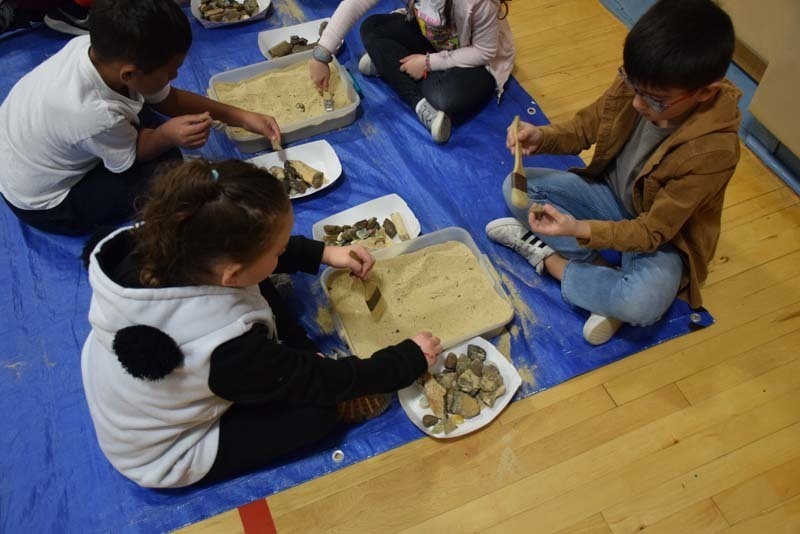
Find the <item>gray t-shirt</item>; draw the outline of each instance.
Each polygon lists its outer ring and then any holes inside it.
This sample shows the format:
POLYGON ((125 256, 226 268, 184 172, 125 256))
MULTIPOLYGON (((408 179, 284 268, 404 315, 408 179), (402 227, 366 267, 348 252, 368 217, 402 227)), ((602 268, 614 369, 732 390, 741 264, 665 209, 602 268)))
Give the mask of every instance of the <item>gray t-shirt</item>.
POLYGON ((632 187, 635 180, 644 164, 649 157, 665 138, 675 131, 676 127, 661 128, 644 118, 640 117, 637 122, 631 135, 624 146, 613 161, 608 166, 605 171, 605 178, 610 187, 616 194, 631 215, 636 215, 632 200, 632 187))

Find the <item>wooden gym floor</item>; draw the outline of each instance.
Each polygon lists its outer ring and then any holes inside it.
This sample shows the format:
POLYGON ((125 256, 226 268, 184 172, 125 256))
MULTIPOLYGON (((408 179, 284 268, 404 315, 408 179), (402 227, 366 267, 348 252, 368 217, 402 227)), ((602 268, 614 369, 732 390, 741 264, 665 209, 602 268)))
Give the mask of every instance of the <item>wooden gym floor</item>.
MULTIPOLYGON (((440 533, 449 532, 544 533, 671 532, 700 533, 800 533, 800 205, 798 197, 743 146, 741 162, 727 192, 721 241, 704 292, 707 306, 718 322, 713 326, 642 352, 511 405, 497 421, 479 433, 454 441, 420 440, 270 497, 267 504, 278 533, 440 533)), ((595 0, 517 0, 511 3, 510 18, 518 50, 515 75, 553 121, 564 120, 596 98, 610 83, 620 62, 626 28, 595 0)), ((189 534, 245 532, 239 511, 233 510, 182 530, 189 534)), ((263 500, 250 507, 251 513, 267 515, 263 500)), ((275 531, 265 522, 263 532, 275 531)))

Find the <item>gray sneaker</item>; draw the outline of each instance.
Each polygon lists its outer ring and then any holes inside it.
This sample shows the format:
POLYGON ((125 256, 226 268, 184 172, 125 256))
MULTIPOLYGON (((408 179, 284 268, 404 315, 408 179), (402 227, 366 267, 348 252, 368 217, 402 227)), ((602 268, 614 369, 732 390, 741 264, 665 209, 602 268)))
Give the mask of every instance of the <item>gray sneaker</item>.
POLYGON ((449 140, 451 133, 451 119, 445 112, 437 110, 423 97, 416 105, 415 111, 419 119, 422 123, 431 133, 433 140, 438 143, 444 143, 449 140))
POLYGON ((358 69, 363 75, 368 76, 379 76, 379 73, 376 68, 369 55, 365 52, 360 59, 358 65, 358 69))
POLYGON ((556 252, 546 244, 515 218, 508 217, 493 220, 488 223, 485 229, 487 236, 494 241, 510 248, 525 258, 535 269, 537 273, 541 275, 544 269, 544 260, 556 252))

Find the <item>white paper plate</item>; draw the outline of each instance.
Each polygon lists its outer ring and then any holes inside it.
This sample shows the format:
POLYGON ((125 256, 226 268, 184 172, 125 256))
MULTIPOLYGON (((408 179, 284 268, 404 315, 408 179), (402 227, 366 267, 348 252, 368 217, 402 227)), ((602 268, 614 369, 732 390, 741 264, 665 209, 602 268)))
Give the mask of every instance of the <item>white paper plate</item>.
MULTIPOLYGON (((398 194, 390 194, 372 200, 335 214, 315 223, 312 228, 312 235, 315 240, 322 240, 325 234, 324 225, 351 225, 360 220, 375 217, 381 225, 383 220, 390 217, 393 212, 400 212, 411 240, 420 234, 420 223, 403 199, 398 194)), ((399 243, 401 239, 396 235, 392 242, 399 243)))
POLYGON ((430 408, 423 409, 420 402, 425 396, 421 388, 415 384, 403 389, 398 392, 400 404, 411 421, 421 430, 432 437, 446 439, 458 437, 472 432, 481 428, 491 422, 507 405, 521 384, 522 380, 516 369, 492 344, 482 337, 476 337, 459 345, 443 351, 440 355, 436 363, 430 370, 431 374, 438 373, 443 369, 444 360, 449 352, 460 354, 467 352, 467 345, 472 344, 482 347, 486 352, 486 362, 494 364, 498 369, 503 379, 506 393, 497 399, 491 408, 482 404, 480 414, 473 418, 467 419, 452 432, 448 434, 441 433, 433 435, 431 428, 425 427, 422 423, 423 415, 432 414, 430 408))
POLYGON ((331 145, 325 139, 287 148, 282 151, 276 151, 246 160, 254 165, 267 169, 273 166, 283 167, 285 160, 299 160, 310 166, 323 172, 326 182, 319 188, 308 188, 305 193, 291 196, 292 199, 302 198, 318 192, 330 186, 341 176, 342 170, 341 162, 331 145))
POLYGON ((304 23, 270 30, 259 33, 257 39, 259 49, 264 57, 268 59, 273 59, 268 50, 282 41, 289 41, 291 36, 295 35, 307 39, 309 44, 316 42, 319 37, 319 28, 322 22, 326 21, 330 21, 330 18, 323 18, 304 23))
POLYGON ((245 23, 262 19, 266 17, 267 10, 272 0, 258 0, 259 11, 248 19, 232 22, 220 22, 210 21, 202 18, 199 8, 200 4, 200 0, 191 0, 190 7, 192 13, 202 26, 209 29, 245 23))

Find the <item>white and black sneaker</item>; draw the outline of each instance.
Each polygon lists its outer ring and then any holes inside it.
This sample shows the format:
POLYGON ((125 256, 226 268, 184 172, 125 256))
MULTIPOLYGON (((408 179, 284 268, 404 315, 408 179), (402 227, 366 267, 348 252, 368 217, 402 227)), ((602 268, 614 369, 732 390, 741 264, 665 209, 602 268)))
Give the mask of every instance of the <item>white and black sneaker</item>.
POLYGON ((512 249, 524 257, 535 269, 540 276, 544 270, 544 260, 556 252, 515 218, 508 217, 493 220, 488 223, 485 229, 487 236, 494 241, 512 249))
POLYGON ((89 33, 89 9, 70 1, 59 7, 49 10, 43 19, 46 26, 55 31, 71 35, 85 35, 89 33))
POLYGON ((438 143, 444 143, 449 140, 451 133, 451 119, 445 112, 435 109, 424 97, 416 104, 415 111, 419 119, 422 123, 431 133, 433 140, 438 143))
POLYGON ((366 53, 361 56, 358 65, 358 69, 363 75, 368 76, 379 76, 379 73, 376 67, 372 61, 370 55, 366 53))

